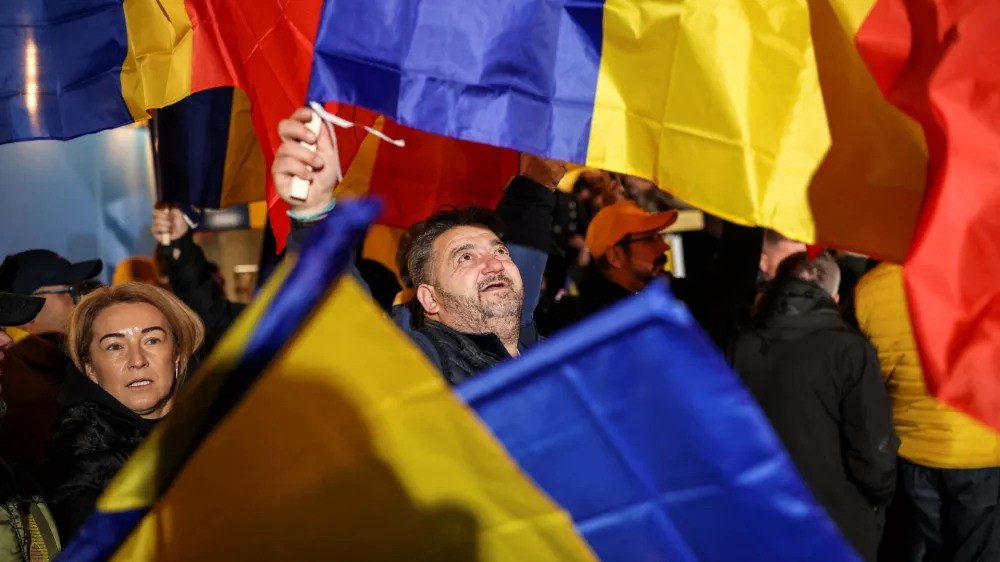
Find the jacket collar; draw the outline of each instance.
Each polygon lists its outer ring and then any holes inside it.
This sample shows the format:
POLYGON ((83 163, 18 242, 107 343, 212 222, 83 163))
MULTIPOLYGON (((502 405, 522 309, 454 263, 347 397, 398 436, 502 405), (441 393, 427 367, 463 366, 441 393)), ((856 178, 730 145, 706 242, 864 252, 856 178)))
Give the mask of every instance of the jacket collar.
MULTIPOLYGON (((480 334, 459 332, 441 323, 430 320, 424 320, 429 324, 433 324, 443 330, 466 338, 482 351, 498 359, 510 358, 510 354, 497 335, 493 333, 480 334)), ((522 352, 536 343, 538 339, 537 331, 533 322, 521 326, 518 343, 518 351, 522 352)))
POLYGON ((595 263, 584 270, 580 288, 580 300, 588 314, 601 310, 618 302, 634 294, 633 292, 606 278, 595 263))
POLYGON ((128 408, 81 372, 71 362, 67 368, 66 376, 61 387, 58 399, 61 409, 84 403, 95 403, 125 419, 137 427, 151 429, 157 421, 143 418, 128 408))
POLYGON ((757 312, 754 317, 754 323, 759 333, 778 339, 790 339, 823 330, 848 327, 835 300, 822 288, 814 283, 797 279, 771 282, 759 303, 757 312))

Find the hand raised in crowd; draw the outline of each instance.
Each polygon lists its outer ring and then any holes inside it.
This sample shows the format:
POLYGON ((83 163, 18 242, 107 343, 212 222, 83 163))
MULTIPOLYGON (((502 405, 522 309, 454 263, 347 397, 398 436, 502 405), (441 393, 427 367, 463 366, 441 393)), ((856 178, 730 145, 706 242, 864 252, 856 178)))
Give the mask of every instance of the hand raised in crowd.
POLYGON ((520 161, 520 175, 521 175, 546 187, 551 190, 555 190, 559 183, 562 179, 566 172, 566 164, 561 161, 544 158, 525 153, 522 153, 520 161))
POLYGON ((327 127, 321 126, 318 136, 311 133, 306 126, 312 118, 312 111, 307 108, 300 108, 287 119, 280 121, 278 128, 279 134, 283 141, 276 153, 271 170, 278 195, 289 204, 293 213, 304 216, 319 212, 328 207, 332 200, 337 181, 335 166, 329 165, 336 157, 327 127), (306 200, 302 201, 290 197, 293 176, 312 182, 306 200), (299 143, 316 144, 316 153, 299 143))
POLYGON ((182 238, 190 230, 190 226, 184 216, 183 212, 179 208, 167 206, 163 206, 153 210, 153 222, 151 231, 155 238, 162 243, 166 239, 172 242, 182 238))

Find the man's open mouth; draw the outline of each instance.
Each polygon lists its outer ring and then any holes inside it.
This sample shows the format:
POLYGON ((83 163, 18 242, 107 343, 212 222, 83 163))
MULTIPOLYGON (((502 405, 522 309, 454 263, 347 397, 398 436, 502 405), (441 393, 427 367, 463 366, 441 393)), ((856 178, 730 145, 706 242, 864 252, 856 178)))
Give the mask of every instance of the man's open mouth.
POLYGON ((497 280, 486 284, 481 288, 481 292, 486 292, 496 290, 501 290, 509 288, 508 283, 504 280, 497 280))

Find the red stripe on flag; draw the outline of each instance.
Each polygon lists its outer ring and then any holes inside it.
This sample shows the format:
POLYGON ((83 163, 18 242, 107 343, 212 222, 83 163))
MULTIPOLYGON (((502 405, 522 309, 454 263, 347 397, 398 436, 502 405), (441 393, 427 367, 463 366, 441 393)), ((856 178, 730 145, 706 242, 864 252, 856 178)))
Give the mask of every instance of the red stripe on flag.
MULTIPOLYGON (((313 47, 323 2, 287 2, 223 0, 186 0, 186 7, 193 27, 192 91, 230 85, 239 87, 248 93, 251 103, 253 123, 269 170, 280 142, 276 124, 304 104, 312 65, 313 47)), ((290 225, 284 206, 277 197, 269 173, 266 188, 270 222, 279 246, 283 247, 290 225)))
POLYGON ((493 209, 499 201, 505 186, 518 170, 518 154, 513 151, 480 144, 452 139, 408 128, 387 120, 384 131, 392 138, 405 138, 408 146, 402 149, 384 143, 380 146, 368 193, 382 196, 386 208, 378 223, 405 229, 416 222, 425 219, 444 204, 459 206, 475 205, 493 209))
POLYGON ((922 123, 930 152, 929 187, 918 227, 904 268, 910 311, 929 387, 938 397, 1000 430, 1000 301, 1000 169, 1000 77, 995 58, 1000 49, 1000 3, 995 0, 880 0, 857 36, 858 47, 889 100, 922 123), (908 50, 901 49, 905 38, 911 38, 908 50))

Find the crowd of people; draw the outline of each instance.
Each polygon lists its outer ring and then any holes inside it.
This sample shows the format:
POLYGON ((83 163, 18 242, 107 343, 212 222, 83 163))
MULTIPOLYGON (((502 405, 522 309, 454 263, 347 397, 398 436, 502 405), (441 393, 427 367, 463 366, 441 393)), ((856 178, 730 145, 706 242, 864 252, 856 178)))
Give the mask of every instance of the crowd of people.
MULTIPOLYGON (((811 257, 803 244, 770 231, 709 219, 704 230, 684 233, 686 275, 674 279, 665 268, 670 247, 663 233, 677 220, 679 203, 645 180, 592 169, 579 173, 570 192, 556 189, 567 172, 564 164, 526 155, 496 208, 445 208, 409 228, 401 240, 395 265, 399 276, 359 259, 349 271, 451 384, 456 386, 652 284, 668 281, 756 399, 812 493, 844 537, 865 560, 946 561, 1000 561, 1000 436, 933 398, 926 388, 908 317, 900 266, 868 260, 858 272, 856 257, 823 252, 811 257)), ((83 525, 103 490, 160 419, 169 416, 179 389, 246 306, 227 299, 217 268, 206 259, 180 209, 165 207, 153 210, 153 233, 162 244, 145 282, 117 280, 109 287, 94 281, 104 267, 100 261, 73 263, 43 248, 7 256, 0 267, 0 326, 16 327, 31 335, 16 344, 0 330, 0 367, 4 371, 0 437, 0 560, 50 560, 83 525)), ((310 110, 302 108, 279 125, 282 142, 271 170, 277 192, 289 205, 292 225, 287 252, 296 252, 306 232, 335 208, 336 152, 327 130, 309 131, 310 110), (290 197, 293 177, 311 182, 306 200, 290 197)), ((665 428, 664 439, 679 428, 665 428)))

